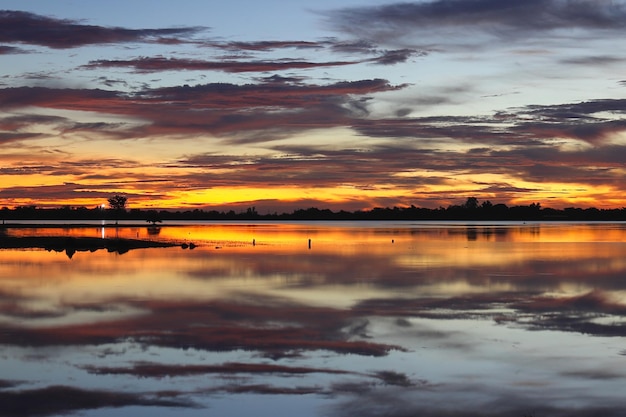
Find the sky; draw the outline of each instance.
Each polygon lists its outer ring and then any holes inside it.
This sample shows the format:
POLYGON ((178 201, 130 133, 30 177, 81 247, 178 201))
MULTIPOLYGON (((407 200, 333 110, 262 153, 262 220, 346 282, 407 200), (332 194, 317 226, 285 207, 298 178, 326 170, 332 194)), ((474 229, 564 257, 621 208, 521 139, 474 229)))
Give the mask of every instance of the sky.
POLYGON ((115 193, 127 196, 129 208, 155 208, 241 210, 254 206, 262 214, 312 207, 352 210, 411 205, 433 208, 463 203, 468 197, 511 205, 539 202, 545 207, 579 207, 620 208, 626 206, 626 120, 626 74, 622 71, 626 60, 626 0, 530 0, 510 3, 499 0, 434 0, 397 2, 369 0, 215 1, 88 1, 2 0, 0 16, 0 207, 99 206, 115 193))

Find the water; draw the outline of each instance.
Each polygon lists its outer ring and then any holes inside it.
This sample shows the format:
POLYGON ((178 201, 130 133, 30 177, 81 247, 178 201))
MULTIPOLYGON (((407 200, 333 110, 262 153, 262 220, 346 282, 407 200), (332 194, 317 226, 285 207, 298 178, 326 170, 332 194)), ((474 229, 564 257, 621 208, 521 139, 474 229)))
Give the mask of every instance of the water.
POLYGON ((119 238, 196 244, 195 249, 169 248, 133 249, 121 254, 104 250, 67 252, 32 248, 0 249, 0 416, 78 415, 83 416, 484 416, 621 416, 626 406, 626 223, 444 223, 428 222, 172 223, 156 228, 122 222, 118 228, 96 222, 88 225, 22 226, 5 229, 4 236, 25 238, 41 236, 119 238))

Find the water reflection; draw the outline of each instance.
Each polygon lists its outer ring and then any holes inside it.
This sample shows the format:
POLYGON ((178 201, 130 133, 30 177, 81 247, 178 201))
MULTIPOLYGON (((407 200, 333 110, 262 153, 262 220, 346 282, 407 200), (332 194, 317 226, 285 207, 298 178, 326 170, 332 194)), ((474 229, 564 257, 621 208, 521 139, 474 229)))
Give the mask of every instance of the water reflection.
MULTIPOLYGON (((54 415, 80 411, 81 415, 153 414, 164 415, 185 411, 185 415, 276 415, 277 410, 292 410, 299 415, 428 416, 499 415, 620 415, 626 404, 617 388, 626 382, 624 337, 626 333, 626 227, 622 224, 490 224, 267 224, 163 225, 158 235, 144 227, 120 226, 115 233, 120 238, 164 242, 188 242, 198 246, 192 251, 175 247, 134 250, 124 253, 78 252, 69 260, 61 254, 38 249, 0 249, 0 369, 1 415, 54 415)), ((10 236, 99 237, 100 227, 10 229, 10 236)))

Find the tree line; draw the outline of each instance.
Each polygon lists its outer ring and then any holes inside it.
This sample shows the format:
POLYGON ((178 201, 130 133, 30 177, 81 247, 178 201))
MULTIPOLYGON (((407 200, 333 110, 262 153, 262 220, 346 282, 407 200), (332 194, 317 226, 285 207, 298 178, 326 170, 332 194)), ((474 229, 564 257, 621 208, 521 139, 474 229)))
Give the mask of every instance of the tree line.
POLYGON ((182 211, 178 210, 160 210, 126 209, 127 198, 116 195, 108 200, 109 206, 92 208, 67 206, 58 208, 41 208, 34 206, 23 206, 12 209, 5 207, 0 210, 0 219, 4 221, 21 220, 129 220, 155 223, 170 220, 340 220, 494 220, 527 221, 537 220, 546 221, 626 221, 626 208, 605 209, 572 207, 561 209, 542 207, 540 203, 510 206, 503 204, 494 204, 487 200, 480 202, 476 197, 469 197, 464 203, 433 209, 413 206, 408 207, 376 208, 369 210, 347 211, 343 210, 335 211, 313 207, 305 209, 298 209, 288 213, 260 214, 254 206, 238 212, 233 210, 223 211, 198 209, 182 211))

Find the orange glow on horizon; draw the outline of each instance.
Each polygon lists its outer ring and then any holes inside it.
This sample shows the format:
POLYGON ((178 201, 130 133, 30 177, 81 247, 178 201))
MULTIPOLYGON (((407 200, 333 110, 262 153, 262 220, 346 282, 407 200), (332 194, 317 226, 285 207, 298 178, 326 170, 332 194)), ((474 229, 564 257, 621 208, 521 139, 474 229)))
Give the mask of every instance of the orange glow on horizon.
MULTIPOLYGON (((107 166, 85 181, 80 173, 68 173, 52 177, 44 172, 19 175, 0 175, 0 183, 20 187, 22 196, 0 199, 0 207, 14 208, 20 206, 55 207, 71 206, 92 208, 104 204, 109 195, 120 194, 128 196, 128 209, 210 209, 215 206, 221 210, 241 210, 246 207, 270 206, 269 210, 281 213, 314 206, 321 209, 369 210, 378 207, 406 207, 412 205, 434 209, 438 207, 464 203, 467 197, 474 196, 481 202, 488 200, 495 204, 502 203, 510 206, 540 203, 542 207, 559 209, 570 207, 622 208, 626 206, 626 198, 614 185, 592 186, 582 183, 534 183, 510 177, 484 174, 476 176, 435 173, 432 185, 422 179, 428 172, 398 173, 396 177, 415 177, 418 186, 387 184, 324 184, 321 179, 319 185, 304 184, 300 186, 289 183, 278 185, 263 184, 261 178, 258 184, 242 185, 228 185, 194 184, 194 173, 201 177, 202 172, 194 168, 175 168, 160 166, 147 167, 145 162, 133 166, 116 168, 107 166), (486 184, 510 184, 512 190, 486 191, 486 184), (111 184, 120 184, 113 190, 111 184)), ((238 178, 239 172, 234 169, 230 173, 212 171, 211 175, 226 178, 222 182, 238 178)), ((43 164, 44 160, 24 164, 43 164)))
POLYGON ((96 208, 106 203, 107 195, 120 194, 128 196, 127 209, 188 210, 198 209, 209 210, 216 206, 220 211, 232 209, 237 212, 248 207, 270 205, 277 208, 285 207, 285 213, 297 209, 307 209, 311 207, 335 210, 343 209, 348 211, 359 210, 369 210, 379 207, 407 207, 411 205, 433 209, 454 204, 463 204, 469 196, 477 197, 480 203, 488 200, 494 204, 504 204, 508 206, 525 205, 540 203, 542 208, 562 209, 567 207, 609 209, 618 209, 626 207, 626 198, 610 198, 596 197, 593 192, 588 195, 556 196, 544 192, 517 197, 500 198, 496 195, 482 195, 479 191, 474 193, 463 190, 457 191, 451 190, 446 193, 451 196, 443 199, 433 198, 421 190, 403 193, 388 191, 373 193, 361 190, 347 191, 343 189, 311 189, 288 187, 280 189, 268 188, 258 188, 214 189, 198 192, 179 192, 162 194, 155 191, 144 192, 133 189, 118 189, 114 192, 106 192, 95 185, 94 191, 104 195, 100 197, 83 197, 59 199, 55 198, 27 197, 4 199, 0 207, 12 209, 24 206, 35 206, 39 208, 81 207, 96 208), (398 202, 382 206, 374 202, 379 198, 398 202), (424 198, 424 203, 420 205, 420 198, 424 198), (406 195, 417 196, 414 200, 406 195))

